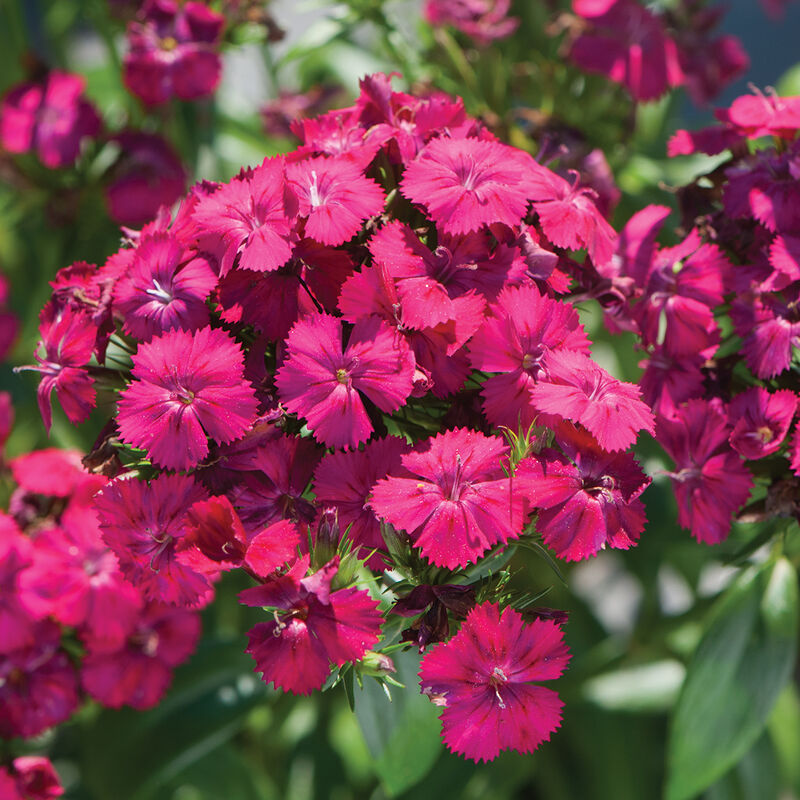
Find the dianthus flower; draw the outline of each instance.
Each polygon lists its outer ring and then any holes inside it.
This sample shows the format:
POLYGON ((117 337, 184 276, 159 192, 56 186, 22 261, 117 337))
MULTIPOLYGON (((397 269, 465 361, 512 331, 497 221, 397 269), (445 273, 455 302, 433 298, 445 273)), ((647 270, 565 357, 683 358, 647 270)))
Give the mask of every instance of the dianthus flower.
POLYGON ((50 621, 43 621, 38 623, 33 633, 34 644, 14 650, 0 656, 0 737, 7 739, 17 737, 30 738, 67 719, 78 706, 78 685, 75 671, 66 652, 60 648, 61 631, 58 625, 50 621))
POLYGON ((731 403, 729 414, 733 427, 730 436, 730 444, 743 458, 751 460, 762 458, 777 451, 785 439, 797 407, 797 396, 790 390, 783 390, 772 393, 761 387, 752 387, 734 398, 731 403))
POLYGON ((0 796, 5 800, 54 800, 64 794, 64 789, 52 764, 48 758, 40 756, 21 756, 12 761, 12 774, 18 795, 13 795, 13 789, 4 788, 1 775, 5 772, 4 768, 0 768, 0 796))
POLYGON ((483 326, 472 338, 468 347, 473 368, 501 374, 488 378, 483 385, 484 410, 489 421, 495 426, 506 426, 516 431, 520 425, 527 430, 535 421, 538 411, 532 402, 530 392, 542 373, 542 359, 549 350, 562 349, 576 350, 588 354, 589 343, 575 309, 570 305, 542 295, 537 288, 530 285, 505 289, 491 307, 483 326))
POLYGON ((194 503, 188 510, 186 542, 197 547, 205 557, 219 564, 221 569, 231 569, 237 567, 245 567, 257 576, 264 577, 273 572, 285 562, 294 560, 300 540, 297 526, 287 520, 281 520, 268 526, 253 536, 248 535, 235 509, 226 496, 215 496, 207 500, 194 503))
POLYGON ((293 251, 293 225, 296 214, 296 201, 287 191, 284 172, 284 164, 281 158, 267 159, 255 169, 245 171, 210 194, 200 198, 192 213, 193 222, 202 230, 205 245, 221 250, 220 276, 224 277, 229 272, 238 256, 238 268, 261 272, 276 270, 287 262, 293 251))
POLYGON ((405 441, 396 437, 389 437, 368 442, 363 450, 350 452, 336 452, 326 455, 315 470, 314 490, 318 506, 322 508, 335 508, 338 513, 338 523, 342 531, 349 529, 348 536, 362 557, 374 549, 384 552, 385 548, 378 520, 368 503, 371 490, 376 481, 390 474, 398 474, 401 458, 410 448, 405 441))
POLYGON ((500 438, 464 428, 442 433, 428 440, 424 450, 403 455, 400 462, 413 477, 389 477, 376 482, 369 504, 376 514, 397 528, 405 530, 424 556, 436 565, 452 568, 475 562, 491 547, 519 537, 527 504, 521 493, 513 491, 512 482, 503 471, 503 460, 509 449, 500 438))
POLYGON ((572 561, 590 557, 606 546, 628 550, 638 539, 646 523, 644 507, 639 497, 650 482, 632 456, 627 453, 609 454, 586 432, 565 424, 558 428, 556 439, 564 455, 549 448, 519 463, 515 471, 515 478, 534 506, 538 508, 537 525, 545 543, 561 558, 572 561))
POLYGON ((579 423, 590 431, 603 449, 610 452, 626 449, 635 442, 637 432, 642 429, 654 433, 654 422, 652 413, 640 398, 640 392, 637 386, 617 380, 598 365, 588 356, 576 350, 553 350, 548 352, 544 362, 544 375, 530 391, 533 403, 540 411, 579 423))
POLYGON ((123 440, 146 451, 153 462, 167 469, 186 469, 199 463, 209 452, 207 436, 222 444, 241 437, 255 419, 258 404, 252 389, 244 379, 242 353, 238 344, 224 331, 206 327, 194 332, 172 331, 141 345, 133 360, 132 376, 136 379, 119 396, 118 426, 123 440))
POLYGON ((216 285, 217 279, 207 260, 187 250, 174 237, 159 231, 138 244, 130 269, 116 285, 114 291, 114 306, 124 317, 124 330, 138 339, 145 341, 174 329, 192 330, 208 325, 209 315, 205 299, 216 285))
POLYGON ((285 576, 274 578, 262 585, 245 590, 239 596, 241 602, 249 606, 264 607, 274 611, 273 621, 258 624, 248 632, 250 643, 246 651, 252 655, 265 682, 295 694, 308 694, 323 685, 330 671, 330 664, 338 666, 360 659, 379 639, 382 618, 376 601, 365 591, 353 587, 331 591, 331 583, 338 570, 338 556, 316 572, 308 577, 309 557, 304 555, 285 576))
POLYGON ((12 88, 3 100, 0 110, 0 144, 10 153, 24 153, 34 150, 43 164, 52 169, 69 166, 77 159, 83 139, 97 135, 100 128, 100 119, 95 109, 83 96, 87 81, 81 76, 54 70, 48 74, 42 83, 24 83, 12 88))
POLYGON ((125 57, 123 78, 128 89, 146 104, 152 106, 162 104, 174 96, 184 100, 194 100, 211 94, 215 90, 221 76, 221 61, 217 48, 225 21, 225 17, 203 3, 191 1, 182 4, 169 0, 147 0, 142 9, 143 21, 131 23, 128 31, 129 51, 125 57))
POLYGON ((33 549, 31 542, 20 530, 12 517, 0 511, 0 654, 33 645, 34 639, 35 620, 45 615, 37 613, 35 606, 27 602, 28 598, 20 590, 20 580, 32 563, 33 549))
POLYGON ((170 604, 189 606, 201 603, 210 589, 205 575, 199 573, 187 562, 181 551, 187 549, 187 542, 183 541, 187 531, 187 513, 192 504, 206 498, 206 492, 189 476, 162 474, 150 482, 131 479, 116 480, 108 485, 94 500, 105 542, 117 556, 120 568, 128 580, 140 589, 146 598, 170 604))
POLYGON ((120 155, 110 169, 104 192, 106 205, 110 218, 123 225, 139 226, 153 219, 162 206, 169 207, 179 199, 186 187, 187 175, 178 155, 168 142, 159 135, 135 131, 123 131, 111 139, 120 147, 120 155))
POLYGON ((442 231, 453 234, 466 233, 494 223, 504 223, 510 226, 518 225, 527 211, 528 197, 527 179, 531 173, 533 160, 524 152, 497 142, 468 138, 457 139, 437 138, 428 143, 415 160, 408 165, 401 183, 401 192, 413 202, 423 206, 442 231))
POLYGON ((697 540, 709 544, 717 544, 729 535, 732 514, 747 501, 754 481, 740 457, 729 444, 731 430, 725 412, 718 401, 692 399, 678 410, 673 419, 659 419, 656 437, 677 466, 670 475, 678 504, 678 523, 688 529, 697 540))
POLYGON ((508 37, 516 30, 520 22, 519 18, 509 16, 510 0, 427 0, 424 9, 424 16, 432 26, 450 25, 474 39, 479 44, 485 46, 494 41, 508 37))
POLYGON ((84 690, 105 706, 116 709, 126 704, 140 711, 157 705, 169 686, 174 668, 187 659, 195 649, 201 632, 200 618, 197 613, 183 609, 169 607, 154 601, 149 603, 137 619, 121 646, 90 648, 82 663, 81 680, 84 690))
POLYGON ((322 314, 303 318, 294 326, 287 339, 288 357, 275 376, 280 398, 289 410, 305 418, 315 437, 327 446, 340 447, 354 447, 368 438, 373 429, 366 412, 360 392, 382 411, 389 413, 402 406, 412 391, 414 360, 409 347, 398 333, 375 317, 360 320, 352 330, 347 346, 342 353, 342 322, 329 315, 322 314))
POLYGON ((339 245, 352 238, 361 228, 365 220, 380 213, 384 204, 383 190, 373 181, 367 178, 353 161, 344 156, 336 157, 319 157, 287 165, 287 185, 297 198, 299 215, 305 218, 305 234, 324 245, 339 245))
POLYGON ((612 81, 624 85, 636 100, 654 100, 662 96, 668 89, 683 84, 684 78, 675 41, 666 34, 661 20, 648 10, 632 0, 573 0, 573 11, 587 21, 586 30, 576 38, 569 50, 569 56, 580 68, 605 75, 612 81))
POLYGON ((536 619, 526 625, 521 614, 509 607, 501 612, 497 604, 483 603, 470 612, 458 633, 446 643, 436 645, 422 660, 419 673, 422 692, 444 708, 441 715, 443 740, 448 749, 475 761, 492 761, 503 749, 513 749, 523 753, 531 752, 560 726, 562 704, 555 691, 532 683, 559 678, 570 659, 560 626, 550 620, 536 619))
POLYGON ((42 377, 37 390, 38 405, 45 427, 49 433, 52 422, 51 395, 54 388, 63 409, 70 421, 76 424, 85 420, 95 405, 95 392, 92 379, 85 367, 90 360, 95 343, 96 329, 88 315, 65 308, 53 317, 45 315, 40 326, 41 341, 40 346, 44 351, 43 355, 34 354, 39 366, 24 368, 39 371, 42 377))

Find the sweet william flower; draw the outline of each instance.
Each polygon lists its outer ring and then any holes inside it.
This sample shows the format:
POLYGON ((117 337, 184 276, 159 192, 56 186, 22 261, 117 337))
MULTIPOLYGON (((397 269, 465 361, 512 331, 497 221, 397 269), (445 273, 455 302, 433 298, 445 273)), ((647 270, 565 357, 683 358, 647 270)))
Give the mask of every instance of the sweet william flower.
POLYGON ((472 609, 456 635, 446 643, 438 644, 422 660, 419 673, 422 692, 444 708, 441 715, 443 740, 448 749, 474 761, 491 761, 505 748, 528 754, 546 740, 560 725, 562 703, 555 691, 532 683, 558 678, 570 659, 560 626, 550 620, 537 619, 526 625, 520 613, 509 607, 501 611, 497 605, 484 603, 472 609))
POLYGON ((639 387, 617 380, 598 365, 588 356, 576 350, 552 350, 544 358, 544 377, 530 390, 533 403, 540 411, 579 423, 591 432, 602 448, 610 452, 626 449, 633 444, 639 429, 654 433, 654 420, 651 410, 641 401, 639 387))
POLYGON ((136 379, 120 394, 118 420, 121 438, 135 447, 144 449, 155 463, 167 469, 185 469, 197 465, 209 452, 207 435, 219 443, 228 443, 242 436, 255 419, 259 407, 253 391, 244 378, 242 353, 238 344, 224 331, 207 327, 194 332, 172 331, 141 345, 133 360, 132 376, 136 379))
POLYGON ((77 159, 83 139, 96 136, 100 129, 100 119, 95 109, 83 96, 87 81, 81 76, 54 70, 40 83, 23 83, 12 88, 5 97, 0 108, 0 145, 10 153, 24 153, 34 150, 43 164, 52 169, 69 166, 77 159))
POLYGON ((390 413, 405 403, 413 388, 414 358, 405 340, 385 323, 374 317, 359 320, 353 329, 346 347, 342 350, 342 322, 329 315, 322 314, 303 318, 294 326, 287 339, 288 357, 275 376, 280 398, 289 410, 305 418, 316 439, 329 447, 354 447, 369 438, 373 428, 365 409, 361 393, 382 411, 390 413))
POLYGON ((274 578, 259 586, 243 591, 239 596, 242 603, 249 606, 267 607, 275 611, 273 621, 258 624, 248 633, 250 643, 246 651, 252 655, 265 681, 293 694, 308 694, 322 686, 330 671, 331 663, 337 666, 360 659, 379 639, 382 618, 376 601, 365 591, 353 587, 331 591, 331 582, 337 573, 339 560, 337 556, 314 574, 307 576, 310 556, 303 556, 286 575, 274 578))
POLYGON ((503 471, 503 461, 509 449, 499 437, 490 436, 468 429, 459 429, 444 432, 428 440, 423 450, 402 456, 401 464, 413 477, 389 477, 376 483, 369 504, 376 514, 397 528, 405 530, 424 556, 437 566, 453 568, 475 562, 491 547, 520 536, 526 506, 522 494, 513 490, 512 482, 503 471))
POLYGON ((424 9, 424 15, 429 23, 434 26, 449 25, 471 37, 479 44, 485 46, 494 41, 509 37, 516 30, 520 23, 520 19, 509 15, 510 0, 427 0, 424 9))
POLYGON ((181 552, 187 548, 187 513, 192 504, 206 499, 206 493, 191 476, 162 474, 149 483, 132 479, 119 479, 109 484, 94 500, 105 542, 117 556, 120 568, 127 579, 141 590, 146 598, 174 605, 199 605, 210 589, 206 577, 195 570, 182 556, 181 552))
POLYGON ((441 137, 430 141, 416 159, 408 165, 400 185, 402 193, 413 202, 425 207, 430 216, 444 232, 452 234, 466 233, 494 223, 503 223, 512 227, 520 223, 528 208, 527 178, 531 174, 533 159, 524 152, 497 142, 471 138, 453 139, 441 137))

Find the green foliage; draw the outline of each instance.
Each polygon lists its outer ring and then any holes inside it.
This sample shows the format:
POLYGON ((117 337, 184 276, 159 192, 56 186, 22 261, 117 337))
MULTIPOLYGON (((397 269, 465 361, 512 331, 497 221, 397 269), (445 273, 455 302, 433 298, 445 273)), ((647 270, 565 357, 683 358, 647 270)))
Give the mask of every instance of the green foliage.
POLYGON ((673 716, 668 753, 667 800, 688 800, 720 777, 744 755, 762 732, 777 698, 791 674, 797 650, 798 600, 797 576, 791 563, 782 558, 748 570, 726 592, 712 612, 707 629, 688 668, 686 678, 673 716))

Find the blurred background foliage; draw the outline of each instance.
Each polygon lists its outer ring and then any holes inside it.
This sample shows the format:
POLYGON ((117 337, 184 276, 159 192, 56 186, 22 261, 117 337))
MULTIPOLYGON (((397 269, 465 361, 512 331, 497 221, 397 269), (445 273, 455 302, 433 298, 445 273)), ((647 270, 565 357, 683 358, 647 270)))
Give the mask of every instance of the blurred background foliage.
MULTIPOLYGON (((395 691, 390 704, 377 684, 355 690, 355 716, 341 687, 303 699, 268 690, 253 672, 243 633, 258 615, 236 603, 237 579, 229 574, 204 615, 204 638, 198 653, 179 670, 166 700, 152 712, 110 711, 89 705, 73 720, 27 746, 51 754, 73 800, 228 800, 406 798, 640 800, 704 797, 708 800, 768 800, 800 796, 800 699, 794 679, 798 603, 794 565, 800 558, 796 524, 784 530, 783 555, 747 567, 751 554, 777 533, 773 526, 737 524, 731 538, 716 549, 698 544, 679 528, 661 451, 651 440, 636 448, 654 482, 644 495, 649 523, 637 549, 606 554, 556 573, 537 553, 525 553, 514 566, 520 582, 548 591, 541 603, 569 612, 566 635, 574 660, 558 687, 565 704, 563 728, 531 757, 508 752, 489 765, 473 765, 443 751, 436 708, 414 690, 418 660, 413 650, 397 657, 399 677, 412 691, 395 691)), ((377 70, 403 72, 395 87, 429 85, 464 97, 468 112, 481 116, 504 140, 535 152, 545 133, 603 149, 623 196, 614 220, 617 227, 649 201, 672 205, 671 188, 709 170, 716 162, 706 157, 666 160, 665 140, 680 125, 698 126, 710 118, 709 110, 695 110, 679 91, 656 103, 635 106, 620 87, 567 66, 553 21, 554 2, 515 2, 513 10, 523 21, 512 38, 481 49, 457 32, 424 24, 419 3, 393 0, 256 4, 270 20, 229 29, 223 82, 212 101, 173 103, 148 114, 124 88, 121 79, 125 3, 100 0, 0 0, 0 89, 6 90, 43 64, 81 73, 109 131, 131 126, 164 134, 178 150, 193 179, 227 179, 242 167, 295 146, 293 139, 265 131, 262 107, 283 92, 308 92, 323 86, 328 108, 347 104, 356 94, 358 77, 377 70), (279 42, 274 24, 287 32, 279 42)), ((11 283, 10 304, 21 320, 21 331, 9 362, 0 367, 0 387, 13 393, 17 422, 7 449, 11 456, 43 445, 89 449, 108 411, 101 408, 78 430, 56 409, 48 443, 35 404, 35 373, 12 374, 12 366, 32 362, 39 311, 51 292, 46 281, 72 260, 102 262, 119 246, 119 227, 108 218, 97 177, 110 152, 81 159, 75 168, 51 173, 32 159, 16 159, 19 170, 0 172, 0 267, 11 283)), ((758 71, 745 77, 800 93, 800 71, 789 69, 797 50, 779 44, 800 22, 796 7, 779 26, 767 19, 752 0, 740 0, 724 24, 742 39, 758 71)), ((639 374, 632 338, 608 336, 596 306, 582 309, 597 358, 618 377, 635 381, 639 374)), ((726 93, 728 99, 744 91, 743 81, 726 93)))

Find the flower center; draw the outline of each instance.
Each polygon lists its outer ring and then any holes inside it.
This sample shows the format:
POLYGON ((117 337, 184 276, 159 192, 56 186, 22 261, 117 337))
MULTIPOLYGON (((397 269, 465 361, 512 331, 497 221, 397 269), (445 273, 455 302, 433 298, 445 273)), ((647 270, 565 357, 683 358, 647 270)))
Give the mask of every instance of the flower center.
POLYGON ((500 687, 507 683, 508 678, 504 672, 500 667, 495 666, 489 678, 489 684, 493 689, 499 705, 500 709, 505 709, 506 705, 500 693, 500 687))
POLYGON ((169 36, 162 38, 160 44, 162 49, 166 51, 172 51, 176 49, 178 45, 178 41, 172 36, 169 36))
POLYGON ((345 369, 341 368, 336 370, 336 378, 339 383, 346 385, 350 382, 350 377, 349 372, 345 369))
POLYGON ((324 203, 319 191, 318 178, 315 170, 311 170, 311 176, 312 180, 309 189, 309 197, 311 205, 315 208, 320 206, 324 203))
POLYGON ((173 300, 173 296, 168 289, 162 287, 157 279, 153 277, 152 281, 154 288, 149 288, 144 291, 165 305, 169 303, 173 300))
POLYGON ((757 430, 756 433, 759 439, 765 444, 771 442, 774 438, 774 433, 771 428, 765 425, 761 425, 757 430))

